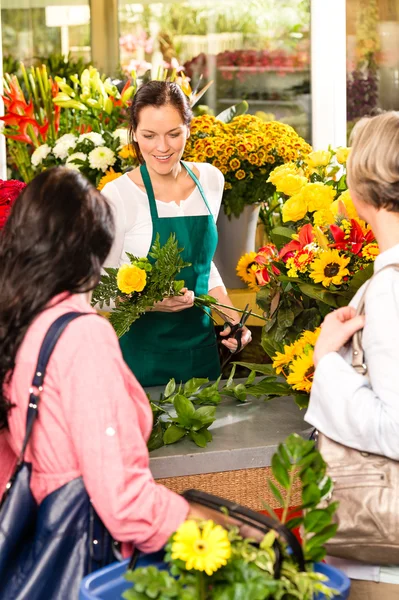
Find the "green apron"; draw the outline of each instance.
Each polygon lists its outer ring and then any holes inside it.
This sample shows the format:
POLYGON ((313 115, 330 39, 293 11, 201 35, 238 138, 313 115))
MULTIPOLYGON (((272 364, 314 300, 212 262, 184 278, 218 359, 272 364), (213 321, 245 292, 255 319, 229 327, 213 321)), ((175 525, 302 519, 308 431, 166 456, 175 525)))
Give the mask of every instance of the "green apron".
MULTIPOLYGON (((125 361, 143 386, 152 386, 166 384, 172 377, 178 382, 184 382, 194 377, 207 377, 211 380, 216 380, 220 373, 220 364, 214 327, 210 317, 199 308, 195 306, 176 313, 158 312, 149 312, 139 318, 119 341, 125 361)), ((180 248, 184 248, 181 258, 192 265, 182 270, 179 278, 184 279, 186 288, 194 291, 195 295, 207 294, 211 264, 217 245, 217 229, 202 187, 196 176, 183 162, 182 164, 197 186, 208 210, 209 215, 159 218, 151 181, 146 165, 140 167, 150 206, 153 230, 151 246, 159 233, 161 245, 165 244, 171 233, 175 234, 180 248)))

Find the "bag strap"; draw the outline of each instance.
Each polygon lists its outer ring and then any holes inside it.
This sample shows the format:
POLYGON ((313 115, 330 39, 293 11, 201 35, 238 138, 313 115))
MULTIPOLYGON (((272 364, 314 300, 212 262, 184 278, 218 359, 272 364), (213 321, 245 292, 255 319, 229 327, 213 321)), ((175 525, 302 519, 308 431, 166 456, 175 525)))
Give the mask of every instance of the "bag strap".
MULTIPOLYGON (((367 372, 367 366, 364 357, 364 349, 362 343, 362 330, 358 330, 354 335, 352 339, 352 367, 360 374, 365 375, 367 372)), ((357 315, 365 315, 365 301, 366 293, 372 280, 381 272, 389 268, 394 268, 399 270, 399 263, 395 263, 386 265, 376 272, 372 276, 368 281, 359 302, 356 312, 357 315)))
POLYGON ((39 354, 37 364, 31 386, 29 390, 30 394, 26 420, 26 430, 21 451, 18 459, 17 468, 24 462, 24 455, 31 436, 34 423, 38 415, 38 408, 40 401, 45 376, 48 363, 54 349, 61 335, 69 323, 73 320, 84 315, 95 313, 69 312, 57 318, 49 328, 42 343, 39 354))

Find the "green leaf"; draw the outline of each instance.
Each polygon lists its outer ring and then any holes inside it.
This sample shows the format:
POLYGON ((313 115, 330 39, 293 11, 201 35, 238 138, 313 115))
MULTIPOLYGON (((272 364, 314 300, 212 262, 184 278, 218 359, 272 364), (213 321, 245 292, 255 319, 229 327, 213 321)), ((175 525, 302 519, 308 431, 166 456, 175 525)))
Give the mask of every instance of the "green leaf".
POLYGON ((241 402, 245 402, 247 397, 247 389, 245 385, 243 384, 239 384, 234 387, 233 391, 236 398, 241 402))
POLYGON ((253 396, 257 397, 268 396, 274 397, 281 396, 288 396, 292 393, 292 389, 286 382, 273 381, 267 378, 255 385, 247 388, 246 389, 247 394, 253 396))
POLYGON ((292 235, 296 233, 296 229, 291 228, 282 226, 279 226, 274 228, 271 232, 272 235, 281 237, 286 239, 286 243, 287 243, 292 239, 292 235))
POLYGON ((292 326, 295 317, 294 313, 291 309, 287 308, 279 308, 277 314, 277 321, 280 327, 284 328, 288 328, 292 326))
POLYGON ((295 402, 301 410, 302 409, 307 408, 309 403, 309 395, 305 394, 295 394, 294 399, 295 402))
POLYGON ((229 377, 223 389, 229 389, 233 387, 234 387, 234 377, 236 369, 236 364, 233 364, 232 369, 230 373, 229 377))
POLYGON ((310 550, 315 547, 320 546, 326 542, 335 535, 338 528, 338 524, 330 524, 306 541, 305 548, 306 546, 306 550, 310 550))
POLYGON ((372 263, 362 270, 357 271, 350 281, 348 288, 351 297, 353 297, 360 287, 369 279, 370 279, 373 274, 374 270, 374 264, 372 263))
POLYGON ((315 483, 310 483, 303 488, 302 495, 302 501, 303 507, 313 507, 317 505, 320 501, 321 496, 320 491, 318 487, 315 483))
POLYGON ((203 448, 206 447, 207 443, 208 443, 208 439, 204 432, 202 430, 197 432, 193 431, 190 431, 189 436, 195 443, 198 446, 203 448))
POLYGON ((163 440, 166 445, 171 444, 172 444, 178 441, 186 435, 186 432, 184 428, 178 427, 177 425, 171 424, 165 432, 163 436, 163 440))
POLYGON ((331 307, 335 308, 339 307, 336 295, 332 293, 327 291, 321 287, 311 284, 297 281, 298 286, 304 295, 324 303, 331 307))
POLYGON ((190 425, 190 419, 194 417, 195 413, 195 408, 193 404, 189 399, 182 395, 179 394, 175 396, 173 403, 177 414, 182 424, 186 426, 190 425))
POLYGON ((216 118, 221 121, 225 123, 230 123, 235 117, 246 113, 248 109, 248 102, 244 100, 241 102, 226 109, 217 115, 216 118))
POLYGON ((174 379, 171 379, 168 383, 165 388, 164 396, 165 398, 169 398, 175 391, 176 387, 176 383, 174 379))
POLYGON ((214 422, 215 418, 216 410, 216 408, 212 406, 205 406, 201 407, 195 411, 195 418, 201 421, 203 425, 208 425, 214 422))
POLYGON ((221 399, 221 395, 219 391, 212 386, 209 386, 199 391, 197 395, 191 399, 196 404, 209 404, 216 405, 220 403, 221 399))
POLYGON ((147 443, 148 451, 151 452, 163 446, 164 445, 163 434, 163 427, 159 421, 153 428, 149 439, 147 443))
POLYGON ((201 386, 207 384, 205 383, 209 383, 209 379, 205 378, 193 378, 191 379, 185 383, 184 388, 184 394, 188 396, 190 396, 199 390, 201 386))
POLYGON ((254 381, 256 377, 256 373, 257 374, 255 370, 251 371, 245 383, 245 386, 251 385, 254 381))
POLYGON ((234 366, 241 366, 246 368, 257 373, 260 373, 266 375, 276 375, 275 371, 272 366, 271 364, 262 364, 252 363, 240 362, 236 362, 235 361, 234 366))
POLYGON ((302 517, 293 517, 293 518, 288 520, 285 524, 288 529, 292 530, 302 525, 303 519, 302 517))
POLYGON ((321 509, 315 509, 307 512, 304 518, 304 526, 307 532, 312 532, 317 533, 322 531, 326 526, 330 524, 331 518, 329 514, 325 510, 321 509))
POLYGON ((280 491, 279 490, 273 482, 269 479, 268 482, 269 487, 274 496, 278 502, 279 502, 280 506, 284 506, 284 501, 280 491))
POLYGON ((280 458, 276 452, 272 458, 272 463, 271 465, 273 474, 275 478, 280 484, 284 489, 288 490, 290 486, 290 479, 288 471, 282 462, 280 458))

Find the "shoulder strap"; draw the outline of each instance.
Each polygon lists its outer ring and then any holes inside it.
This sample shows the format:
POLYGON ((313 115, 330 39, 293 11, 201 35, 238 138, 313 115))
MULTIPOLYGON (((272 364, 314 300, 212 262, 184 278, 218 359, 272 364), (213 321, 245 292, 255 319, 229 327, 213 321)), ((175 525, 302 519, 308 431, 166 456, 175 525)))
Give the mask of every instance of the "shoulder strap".
POLYGON ((29 390, 30 396, 26 420, 26 431, 22 447, 18 461, 18 467, 24 460, 24 455, 31 436, 34 423, 38 415, 38 406, 40 401, 41 393, 43 389, 43 383, 48 363, 52 353, 61 335, 69 323, 73 320, 84 315, 94 313, 69 312, 64 314, 55 320, 48 330, 42 343, 40 350, 37 364, 31 386, 29 390))
POLYGON ((199 180, 191 168, 183 161, 181 161, 181 163, 184 167, 196 185, 209 212, 212 216, 212 212, 210 208, 203 188, 199 180))
MULTIPOLYGON (((362 330, 358 330, 354 335, 352 339, 352 367, 360 374, 365 375, 367 371, 367 366, 364 357, 364 351, 362 343, 362 330)), ((361 297, 356 311, 357 315, 361 315, 365 314, 365 301, 366 293, 372 280, 381 272, 389 268, 394 268, 399 270, 399 264, 394 263, 385 266, 371 276, 366 285, 365 289, 361 297)))

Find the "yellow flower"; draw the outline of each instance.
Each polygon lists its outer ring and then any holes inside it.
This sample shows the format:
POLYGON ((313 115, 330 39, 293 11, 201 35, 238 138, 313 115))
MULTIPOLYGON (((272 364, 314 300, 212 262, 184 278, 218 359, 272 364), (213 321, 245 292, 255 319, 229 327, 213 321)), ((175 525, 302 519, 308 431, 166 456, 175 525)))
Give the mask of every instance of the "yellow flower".
POLYGON ((307 344, 311 344, 309 345, 315 346, 317 340, 320 334, 321 328, 319 327, 312 331, 308 330, 304 331, 301 337, 306 343, 307 344))
POLYGON ((290 373, 287 378, 287 383, 291 385, 295 390, 309 393, 311 389, 314 374, 313 349, 307 353, 309 354, 304 354, 293 361, 290 367, 290 373))
POLYGON ((298 174, 298 169, 294 163, 286 163, 277 167, 271 172, 267 181, 272 183, 273 185, 277 186, 279 182, 285 178, 289 174, 295 175, 298 174))
POLYGON ((128 145, 123 146, 121 150, 118 152, 119 156, 123 159, 136 158, 137 156, 134 147, 130 144, 126 144, 128 145))
POLYGON ((295 222, 302 219, 306 215, 307 211, 307 205, 302 195, 302 191, 290 198, 283 204, 282 211, 283 222, 291 221, 295 222))
POLYGON ((310 276, 316 283, 321 283, 325 288, 332 284, 336 285, 340 285, 345 276, 349 275, 349 271, 346 267, 350 261, 350 258, 346 258, 340 255, 339 251, 335 249, 331 249, 321 252, 318 258, 317 257, 309 269, 311 269, 310 276))
POLYGON ((351 148, 344 147, 340 147, 336 149, 336 157, 337 161, 341 164, 345 164, 346 163, 351 150, 351 148))
POLYGON ((231 160, 229 164, 232 170, 238 170, 240 168, 241 164, 239 160, 235 158, 231 160))
POLYGON ((328 151, 314 151, 309 154, 305 159, 307 163, 310 168, 324 167, 328 165, 331 159, 332 154, 328 151))
POLYGON ((117 275, 117 284, 119 289, 124 293, 129 294, 133 292, 141 292, 144 288, 146 284, 146 277, 147 279, 146 271, 134 265, 124 264, 119 269, 117 275))
POLYGON ((256 252, 251 252, 243 255, 239 260, 236 269, 237 274, 251 289, 258 290, 259 286, 257 285, 256 272, 259 266, 255 261, 257 254, 256 252))
POLYGON ((353 203, 349 190, 345 190, 339 197, 338 199, 333 202, 330 208, 334 215, 336 216, 339 214, 348 216, 350 219, 358 217, 357 212, 353 203))
POLYGON ((302 188, 301 192, 307 205, 307 209, 311 212, 329 208, 336 194, 335 190, 331 187, 320 182, 309 183, 302 188))
POLYGON ((123 175, 121 174, 123 173, 115 172, 113 168, 111 167, 100 180, 97 189, 101 191, 107 183, 116 179, 123 175))
POLYGON ((330 209, 326 208, 328 209, 322 209, 315 212, 314 211, 313 218, 313 222, 314 226, 319 227, 330 225, 334 223, 335 223, 335 217, 333 213, 330 209))
POLYGON ((367 259, 373 262, 378 255, 379 253, 379 248, 377 243, 370 243, 365 246, 362 251, 362 256, 367 259))
POLYGON ((296 174, 288 173, 280 178, 279 178, 275 185, 278 192, 281 192, 288 196, 292 196, 298 193, 308 182, 307 178, 296 174))
POLYGON ((295 355, 295 344, 284 345, 284 353, 277 352, 275 356, 273 356, 273 367, 278 375, 283 371, 282 367, 287 365, 294 359, 295 355))
POLYGON ((245 178, 246 176, 246 174, 244 170, 240 169, 235 173, 235 177, 239 180, 241 180, 245 178))
POLYGON ((233 186, 232 185, 230 182, 225 182, 224 186, 224 190, 227 190, 232 189, 233 186))
POLYGON ((287 260, 286 265, 288 269, 287 273, 288 277, 295 278, 297 278, 298 274, 298 273, 297 269, 295 265, 294 258, 292 257, 287 260))
POLYGON ((174 535, 171 550, 173 560, 181 560, 185 562, 187 570, 204 571, 209 577, 220 568, 226 564, 231 555, 231 546, 227 532, 222 526, 216 525, 210 520, 206 521, 201 528, 195 520, 187 520, 182 524, 174 535))

